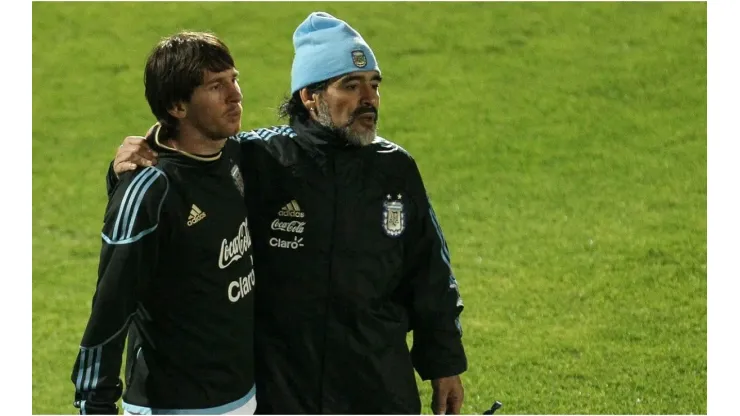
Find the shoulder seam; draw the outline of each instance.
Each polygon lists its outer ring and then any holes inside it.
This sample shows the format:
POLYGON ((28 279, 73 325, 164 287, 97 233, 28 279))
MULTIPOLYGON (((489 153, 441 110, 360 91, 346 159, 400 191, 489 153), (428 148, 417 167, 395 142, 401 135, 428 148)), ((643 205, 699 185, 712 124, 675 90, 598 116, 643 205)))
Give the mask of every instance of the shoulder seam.
POLYGON ((413 159, 410 153, 405 149, 399 145, 393 142, 383 138, 379 136, 376 136, 375 142, 383 148, 382 150, 378 150, 378 153, 392 153, 398 151, 404 154, 413 159))
POLYGON ((119 207, 113 231, 110 237, 103 233, 102 234, 103 239, 109 244, 126 244, 134 242, 157 229, 162 206, 169 189, 169 181, 167 175, 159 168, 152 166, 144 169, 137 173, 127 188, 119 207), (160 177, 164 178, 166 186, 159 203, 157 214, 157 222, 151 227, 142 231, 136 235, 133 235, 134 224, 145 196, 152 186, 160 177))
POLYGON ((232 137, 235 141, 241 142, 251 140, 259 140, 266 141, 276 136, 281 136, 294 137, 298 134, 288 125, 280 125, 278 126, 273 126, 264 128, 260 128, 249 131, 243 131, 232 137))

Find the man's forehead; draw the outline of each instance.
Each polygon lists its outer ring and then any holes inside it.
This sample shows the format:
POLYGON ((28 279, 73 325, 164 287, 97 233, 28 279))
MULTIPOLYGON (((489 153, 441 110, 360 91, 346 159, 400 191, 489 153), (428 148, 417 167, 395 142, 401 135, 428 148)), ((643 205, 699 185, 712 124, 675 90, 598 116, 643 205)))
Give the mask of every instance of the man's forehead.
POLYGON ((236 75, 239 75, 239 71, 233 67, 220 72, 215 72, 208 69, 204 70, 204 84, 218 79, 225 78, 230 78, 236 75))

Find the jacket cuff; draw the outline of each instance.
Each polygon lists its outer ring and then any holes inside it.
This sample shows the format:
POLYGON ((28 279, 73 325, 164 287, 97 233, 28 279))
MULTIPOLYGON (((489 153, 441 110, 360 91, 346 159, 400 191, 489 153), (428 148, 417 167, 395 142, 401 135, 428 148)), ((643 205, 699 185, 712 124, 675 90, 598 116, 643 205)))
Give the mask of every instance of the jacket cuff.
POLYGON ((413 364, 420 377, 424 380, 428 380, 459 375, 467 370, 467 360, 459 333, 453 332, 444 332, 438 331, 430 332, 415 330, 413 344, 411 354, 413 364))

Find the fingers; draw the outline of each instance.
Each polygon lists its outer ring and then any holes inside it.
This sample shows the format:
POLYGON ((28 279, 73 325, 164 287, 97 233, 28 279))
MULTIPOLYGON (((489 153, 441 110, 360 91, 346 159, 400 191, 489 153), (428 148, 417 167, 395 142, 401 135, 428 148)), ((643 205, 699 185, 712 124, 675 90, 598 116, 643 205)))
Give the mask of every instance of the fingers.
POLYGON ((432 409, 435 414, 460 414, 461 409, 464 397, 464 389, 461 380, 459 376, 442 377, 431 381, 433 393, 432 394, 432 409))
POLYGON ((134 170, 139 166, 143 166, 145 167, 152 166, 156 163, 156 159, 154 162, 132 153, 119 153, 114 161, 113 166, 114 171, 117 176, 124 172, 134 170))
POLYGON ((444 415, 447 410, 447 391, 442 390, 440 391, 436 391, 433 393, 432 404, 432 410, 435 415, 444 415))
POLYGON ((133 145, 138 146, 142 145, 142 143, 146 144, 146 140, 144 136, 127 136, 124 140, 122 146, 128 146, 133 145))
MULTIPOLYGON (((119 147, 124 151, 129 151, 133 153, 136 153, 143 157, 151 160, 157 158, 157 153, 151 149, 145 138, 141 136, 129 136, 125 138, 123 144, 119 147)), ((119 149, 119 154, 121 151, 119 149)))
POLYGON ((450 394, 449 396, 447 408, 447 414, 451 414, 458 415, 460 414, 463 401, 463 395, 462 391, 457 394, 450 394))
POLYGON ((143 166, 147 167, 156 164, 156 159, 149 154, 143 156, 139 153, 132 153, 128 158, 121 161, 130 162, 139 166, 143 166))
POLYGON ((137 166, 142 166, 146 167, 155 165, 157 162, 157 154, 151 150, 145 141, 141 141, 141 137, 129 136, 119 148, 116 154, 113 164, 113 168, 116 175, 119 175, 123 172, 135 170, 137 166))
POLYGON ((464 389, 461 378, 457 376, 453 378, 454 382, 452 386, 451 390, 448 396, 448 412, 451 414, 459 415, 461 411, 462 405, 464 401, 464 389))
POLYGON ((156 163, 158 154, 151 149, 143 137, 139 136, 128 136, 119 147, 115 156, 114 163, 114 168, 119 164, 126 162, 130 162, 140 166, 151 166, 156 163))
POLYGON ((122 163, 114 164, 114 172, 118 177, 123 172, 135 170, 137 166, 135 163, 127 162, 120 162, 122 163))

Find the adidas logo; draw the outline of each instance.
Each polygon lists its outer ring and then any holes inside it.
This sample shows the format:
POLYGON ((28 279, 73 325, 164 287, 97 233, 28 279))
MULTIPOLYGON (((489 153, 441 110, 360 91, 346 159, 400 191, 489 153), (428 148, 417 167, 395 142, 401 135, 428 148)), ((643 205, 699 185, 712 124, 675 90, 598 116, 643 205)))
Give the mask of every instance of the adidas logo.
POLYGON ((187 224, 188 226, 192 226, 206 217, 206 213, 201 210, 194 204, 193 203, 188 219, 187 224))
POLYGON ((280 216, 286 217, 303 218, 305 215, 301 210, 298 204, 295 200, 292 200, 278 212, 279 217, 280 216))

